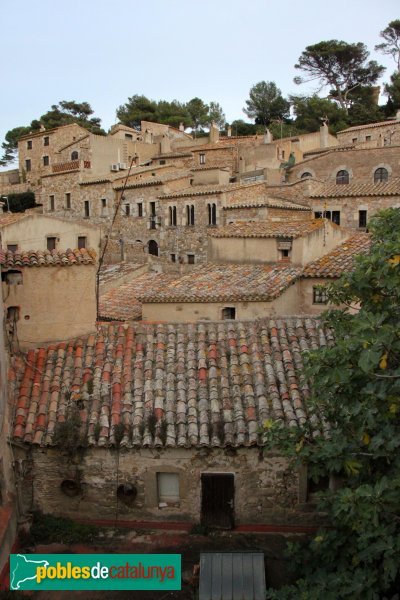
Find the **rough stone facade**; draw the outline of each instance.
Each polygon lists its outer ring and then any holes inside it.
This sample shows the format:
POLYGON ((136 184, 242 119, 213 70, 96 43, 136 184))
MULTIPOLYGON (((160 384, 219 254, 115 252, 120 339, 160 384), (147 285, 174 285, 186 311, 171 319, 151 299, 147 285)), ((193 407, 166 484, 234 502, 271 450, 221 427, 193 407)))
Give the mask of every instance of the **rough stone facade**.
MULTIPOLYGON (((284 459, 276 455, 265 454, 261 448, 246 448, 234 450, 212 449, 145 449, 133 451, 102 449, 89 449, 71 459, 56 449, 34 448, 32 454, 34 487, 34 509, 65 517, 77 517, 91 519, 117 519, 135 521, 182 521, 199 523, 201 519, 202 488, 201 474, 232 474, 234 478, 234 512, 235 524, 256 523, 295 524, 307 524, 315 522, 315 516, 305 510, 304 481, 299 483, 298 474, 289 470, 284 459), (157 477, 159 473, 177 474, 179 481, 179 498, 172 506, 161 506, 158 494, 157 477), (138 495, 132 500, 117 496, 118 486, 133 486, 138 495), (78 492, 76 496, 68 496, 62 490, 61 485, 65 480, 77 482, 78 492)), ((27 490, 26 497, 31 498, 27 490)))
POLYGON ((337 133, 337 137, 340 145, 357 144, 355 145, 364 144, 365 146, 380 147, 391 145, 400 145, 400 117, 395 120, 351 127, 337 133))

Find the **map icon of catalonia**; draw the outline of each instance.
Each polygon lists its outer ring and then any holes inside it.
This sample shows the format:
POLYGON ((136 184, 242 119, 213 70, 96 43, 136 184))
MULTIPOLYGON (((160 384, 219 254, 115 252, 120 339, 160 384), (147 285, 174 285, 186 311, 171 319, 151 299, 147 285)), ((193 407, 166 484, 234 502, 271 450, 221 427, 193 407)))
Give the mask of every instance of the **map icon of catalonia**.
POLYGON ((13 568, 10 579, 10 590, 18 590, 25 587, 22 584, 29 580, 35 580, 36 582, 37 576, 36 571, 39 565, 45 567, 49 566, 49 562, 45 560, 36 561, 28 559, 23 554, 17 554, 16 559, 16 566, 14 561, 13 568))

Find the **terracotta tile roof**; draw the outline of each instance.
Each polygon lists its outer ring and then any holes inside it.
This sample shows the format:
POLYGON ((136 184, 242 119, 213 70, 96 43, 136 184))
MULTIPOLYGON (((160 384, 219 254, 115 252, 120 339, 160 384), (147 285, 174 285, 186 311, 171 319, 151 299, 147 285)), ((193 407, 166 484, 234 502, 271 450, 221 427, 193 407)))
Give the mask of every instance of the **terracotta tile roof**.
POLYGON ((351 271, 354 267, 354 260, 355 256, 368 254, 370 249, 371 241, 369 234, 363 233, 357 233, 334 249, 334 250, 318 259, 307 264, 303 271, 303 277, 320 278, 336 278, 341 277, 342 273, 351 271))
POLYGON ((223 207, 224 210, 227 210, 241 208, 251 208, 262 207, 281 208, 287 210, 299 210, 303 211, 310 212, 310 207, 294 203, 288 200, 282 200, 278 198, 263 198, 259 199, 253 199, 245 200, 228 205, 223 207))
MULTIPOLYGON (((131 183, 128 182, 125 189, 132 189, 136 188, 154 186, 161 185, 168 182, 187 178, 190 172, 182 171, 167 174, 163 176, 157 177, 147 177, 147 178, 134 181, 131 183)), ((120 191, 124 189, 124 185, 124 184, 113 185, 113 190, 120 191)))
POLYGON ((112 179, 102 177, 104 178, 98 178, 90 180, 87 180, 79 182, 79 185, 83 186, 96 184, 105 183, 111 183, 112 179))
POLYGON ((381 182, 375 183, 371 181, 338 185, 334 183, 325 185, 318 190, 310 194, 310 198, 350 197, 361 196, 395 196, 400 195, 400 178, 391 178, 386 182, 381 182))
POLYGON ((68 249, 66 250, 55 250, 51 251, 45 250, 31 251, 19 251, 15 252, 0 250, 0 264, 4 269, 19 267, 63 266, 96 264, 96 252, 92 249, 68 249))
POLYGON ((338 132, 338 134, 360 130, 375 128, 386 126, 399 125, 400 121, 398 120, 392 120, 388 121, 385 121, 373 123, 362 125, 355 126, 347 128, 338 132))
MULTIPOLYGON (((117 281, 121 278, 132 273, 141 268, 143 268, 143 263, 129 263, 121 263, 109 265, 103 265, 100 270, 99 277, 99 281, 100 285, 109 283, 113 281, 117 281)), ((138 247, 143 248, 143 244, 137 243, 138 247)))
POLYGON ((159 154, 152 157, 152 160, 175 158, 191 157, 193 156, 191 152, 168 152, 170 153, 159 154))
POLYGON ((150 286, 144 292, 136 292, 136 297, 144 303, 183 302, 186 303, 197 302, 270 301, 275 299, 288 287, 293 284, 301 272, 301 269, 291 266, 269 265, 251 265, 217 264, 208 263, 194 268, 191 272, 180 277, 171 278, 160 284, 154 289, 150 286))
POLYGON ((217 164, 208 164, 207 166, 191 167, 190 171, 195 172, 199 172, 213 170, 217 169, 219 170, 226 171, 230 171, 230 167, 227 165, 222 165, 215 163, 217 164))
MULTIPOLYGON (((172 165, 154 165, 149 167, 150 166, 141 167, 133 166, 130 174, 128 178, 128 183, 132 177, 133 178, 138 175, 145 174, 149 172, 162 172, 163 170, 170 169, 172 165)), ((126 171, 124 175, 115 174, 114 181, 124 180, 126 179, 126 171)))
MULTIPOLYGON (((89 445, 107 446, 115 444, 114 427, 122 423, 125 427, 121 445, 127 447, 159 446, 176 447, 250 446, 261 443, 259 432, 264 421, 270 418, 294 426, 307 420, 307 400, 310 395, 309 383, 302 377, 303 361, 301 352, 331 345, 333 341, 331 331, 324 329, 315 318, 295 317, 275 320, 264 319, 251 322, 226 321, 217 323, 102 325, 97 332, 83 339, 29 351, 25 357, 15 356, 9 374, 10 396, 13 400, 13 438, 22 442, 44 445, 52 445, 56 423, 65 421, 70 405, 77 406, 89 445), (150 424, 155 416, 155 428, 150 424)), ((322 428, 316 419, 313 423, 316 432, 322 428)))
POLYGON ((239 183, 223 184, 201 185, 193 186, 183 189, 178 192, 173 193, 169 194, 164 194, 158 198, 173 198, 186 197, 217 194, 248 188, 254 186, 259 186, 262 184, 259 182, 252 182, 250 183, 239 183))
POLYGON ((0 228, 8 225, 13 224, 28 216, 28 214, 24 212, 20 213, 14 213, 6 212, 8 213, 4 213, 0 214, 0 228))
POLYGON ((173 275, 150 273, 146 273, 134 278, 128 283, 123 284, 105 293, 100 295, 99 306, 99 315, 100 319, 125 321, 130 320, 136 320, 141 317, 142 311, 138 296, 145 293, 150 289, 154 293, 170 279, 177 278, 173 275))
POLYGON ((293 239, 308 235, 315 231, 323 228, 325 224, 324 219, 315 219, 313 220, 301 221, 253 222, 239 222, 217 228, 209 233, 209 237, 224 238, 270 238, 281 237, 293 239))

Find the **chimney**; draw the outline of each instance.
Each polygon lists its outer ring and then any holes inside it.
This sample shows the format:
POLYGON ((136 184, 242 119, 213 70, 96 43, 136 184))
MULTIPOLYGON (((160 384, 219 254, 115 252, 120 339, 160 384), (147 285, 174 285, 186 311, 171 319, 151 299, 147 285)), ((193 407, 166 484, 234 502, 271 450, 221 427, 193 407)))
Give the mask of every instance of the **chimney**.
POLYGON ((273 140, 273 136, 269 129, 267 128, 265 133, 264 136, 264 144, 270 144, 273 140))
POLYGON ((400 121, 400 109, 398 110, 397 110, 395 118, 395 120, 400 121))
POLYGON ((231 126, 228 126, 227 135, 229 137, 233 136, 232 135, 232 130, 231 126))
POLYGON ((209 143, 217 143, 219 140, 219 130, 217 125, 213 122, 212 122, 210 127, 209 136, 209 143))
POLYGON ((185 130, 184 124, 181 122, 179 126, 179 131, 184 132, 185 130))
POLYGON ((327 123, 324 120, 323 125, 320 126, 320 148, 324 148, 328 147, 329 143, 329 131, 327 123))

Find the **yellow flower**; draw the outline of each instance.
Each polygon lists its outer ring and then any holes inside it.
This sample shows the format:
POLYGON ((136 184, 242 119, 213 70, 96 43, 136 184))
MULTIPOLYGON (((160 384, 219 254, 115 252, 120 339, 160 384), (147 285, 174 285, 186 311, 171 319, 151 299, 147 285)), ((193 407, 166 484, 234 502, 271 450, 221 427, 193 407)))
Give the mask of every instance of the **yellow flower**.
POLYGON ((273 420, 271 419, 265 419, 263 423, 263 427, 266 429, 271 429, 273 425, 273 420))
POLYGON ((362 438, 362 441, 364 445, 368 445, 370 442, 370 437, 368 433, 366 432, 365 432, 362 438))
POLYGON ((386 351, 382 356, 380 361, 379 364, 380 369, 384 369, 383 370, 387 368, 387 360, 388 354, 386 351))
POLYGON ((391 403, 389 407, 389 412, 393 414, 396 414, 398 410, 398 405, 395 403, 391 403))
POLYGON ((314 539, 315 542, 317 543, 321 543, 324 539, 324 537, 322 536, 316 536, 314 539))
POLYGON ((400 255, 393 255, 395 256, 387 261, 390 265, 393 268, 400 264, 400 255))

